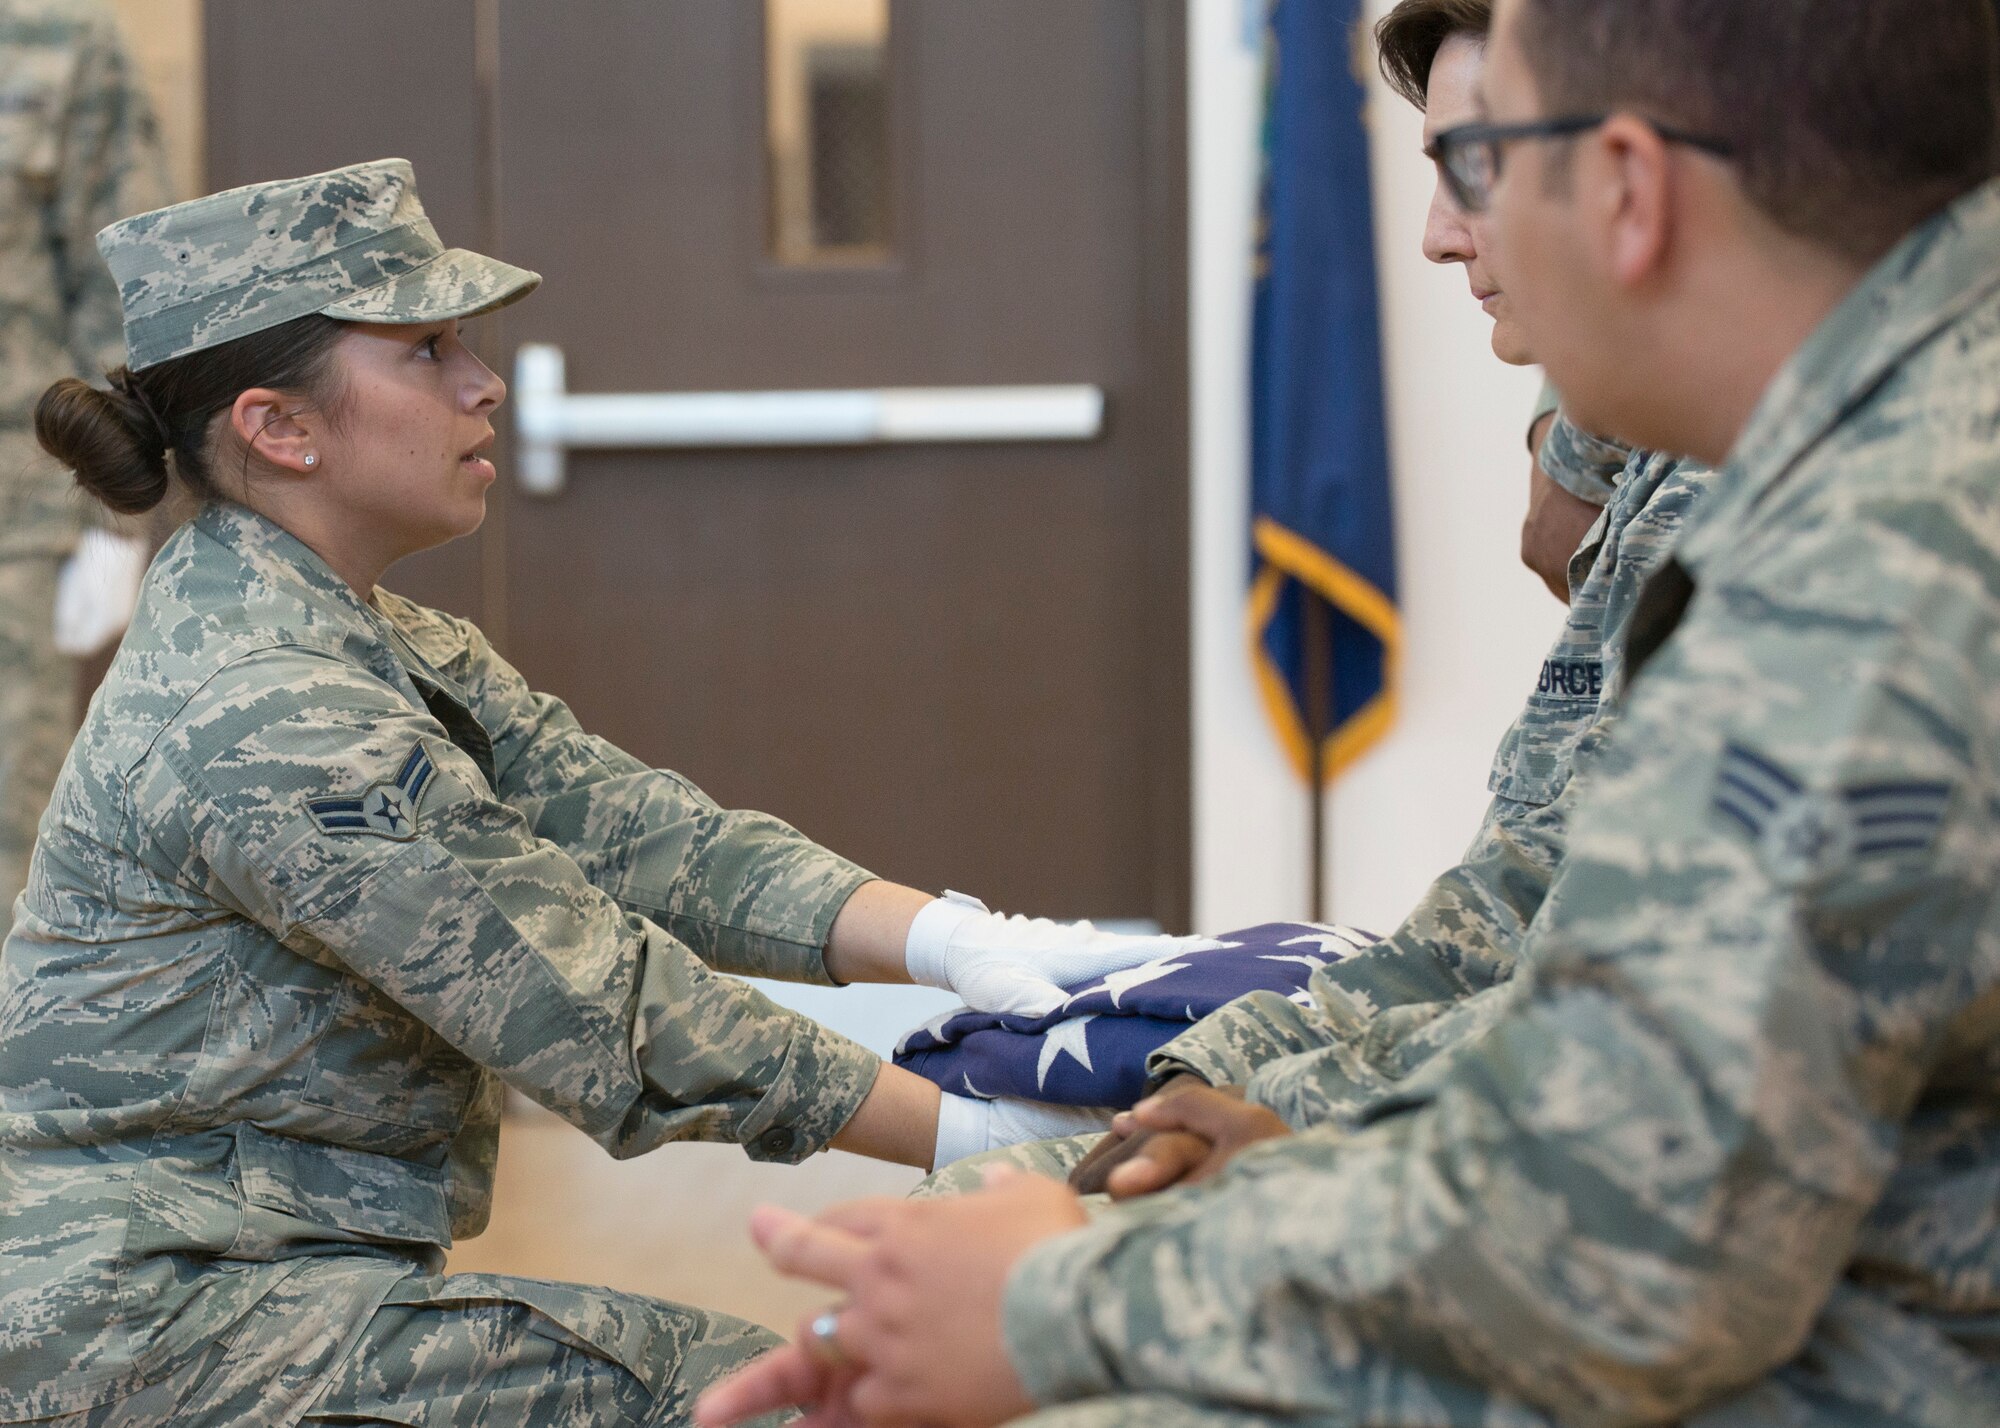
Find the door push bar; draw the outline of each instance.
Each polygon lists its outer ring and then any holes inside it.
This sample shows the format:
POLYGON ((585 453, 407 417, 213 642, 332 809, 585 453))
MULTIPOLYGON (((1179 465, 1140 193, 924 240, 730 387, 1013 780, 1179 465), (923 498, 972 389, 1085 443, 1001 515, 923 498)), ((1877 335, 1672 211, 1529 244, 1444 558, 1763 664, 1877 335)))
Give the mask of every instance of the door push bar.
POLYGON ((564 352, 551 344, 523 344, 517 355, 514 385, 520 487, 533 495, 554 496, 564 488, 567 448, 800 447, 922 442, 1083 441, 1102 433, 1105 399, 1102 388, 1092 385, 1063 385, 572 395, 566 391, 564 352))

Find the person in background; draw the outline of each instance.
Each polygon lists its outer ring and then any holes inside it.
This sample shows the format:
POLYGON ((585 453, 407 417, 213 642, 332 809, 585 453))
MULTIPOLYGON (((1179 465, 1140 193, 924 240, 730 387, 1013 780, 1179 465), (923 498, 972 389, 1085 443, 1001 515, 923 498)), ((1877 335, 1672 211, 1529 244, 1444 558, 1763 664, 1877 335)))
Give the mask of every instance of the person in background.
MULTIPOLYGON (((496 471, 487 456, 505 386, 461 341, 458 322, 526 297, 538 275, 440 243, 404 160, 388 160, 214 195, 113 224, 97 240, 121 291, 129 357, 104 390, 72 378, 51 385, 36 407, 37 437, 96 499, 122 514, 153 509, 177 482, 200 506, 152 562, 134 620, 62 769, 0 965, 1 1420, 110 1425, 377 1422, 598 1424, 680 1422, 694 1391, 770 1337, 729 1317, 591 1286, 441 1273, 445 1249, 487 1222, 504 1083, 537 1100, 623 1158, 681 1139, 736 1142, 756 1159, 792 1164, 827 1147, 931 1166, 951 1097, 723 972, 823 983, 928 981, 994 1011, 1047 1004, 1062 984, 1169 953, 1184 942, 1001 915, 883 881, 765 814, 722 809, 691 784, 584 732, 561 701, 532 691, 471 624, 395 597, 378 583, 393 562, 478 528, 496 471)), ((979 1150, 1004 1128, 982 1107, 979 1150)))
POLYGON ((112 221, 166 201, 164 165, 152 109, 108 10, 97 0, 0 0, 0 157, 11 185, 0 207, 0 937, 4 937, 26 876, 35 830, 75 727, 77 656, 114 638, 128 616, 144 554, 139 542, 89 518, 65 471, 41 453, 30 426, 33 404, 47 384, 64 374, 98 378, 123 360, 119 296, 93 245, 94 233, 112 221))
POLYGON ((1719 7, 1708 0, 1497 0, 1480 119, 1436 137, 1463 207, 1488 213, 1497 276, 1578 426, 1712 463, 1717 473, 1633 619, 1625 706, 1582 755, 1568 855, 1497 1008, 1356 1119, 1252 1145, 1210 1181, 1086 1215, 1070 1190, 1031 1175, 958 1199, 843 1205, 814 1222, 767 1209, 753 1224, 777 1263, 847 1295, 802 1337, 697 1405, 709 1426, 800 1403, 822 1422, 980 1426, 1044 1410, 1038 1424, 1676 1425, 1737 1428, 2000 1423, 2000 1226, 1992 1212, 2000 1139, 2000 272, 2000 30, 1987 0, 1770 0, 1719 7))

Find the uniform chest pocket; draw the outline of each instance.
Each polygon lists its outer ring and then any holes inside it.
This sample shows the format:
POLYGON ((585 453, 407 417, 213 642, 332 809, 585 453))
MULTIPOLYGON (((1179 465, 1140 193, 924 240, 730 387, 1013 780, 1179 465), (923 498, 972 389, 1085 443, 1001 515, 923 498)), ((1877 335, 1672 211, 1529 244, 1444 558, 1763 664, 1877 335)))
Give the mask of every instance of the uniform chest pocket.
POLYGON ((1541 665, 1525 709, 1500 743, 1489 778, 1489 790, 1502 798, 1537 807, 1552 803, 1566 786, 1578 741, 1598 720, 1608 689, 1603 632, 1603 599, 1586 590, 1572 606, 1562 634, 1541 665))
POLYGON ((431 1029, 366 982, 349 976, 341 988, 302 1097, 312 1105, 385 1126, 428 1131, 455 1131, 460 1125, 478 1077, 478 1067, 431 1029))

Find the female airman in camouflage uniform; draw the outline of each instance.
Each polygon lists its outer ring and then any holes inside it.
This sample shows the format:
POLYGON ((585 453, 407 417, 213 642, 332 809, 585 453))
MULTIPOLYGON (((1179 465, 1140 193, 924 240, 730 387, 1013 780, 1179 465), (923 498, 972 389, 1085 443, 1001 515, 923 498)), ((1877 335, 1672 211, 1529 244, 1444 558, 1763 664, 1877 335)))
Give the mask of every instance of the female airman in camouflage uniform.
POLYGON ((824 982, 923 975, 961 990, 1075 974, 1064 958, 1142 960, 1160 947, 1055 924, 1009 920, 879 881, 767 815, 722 810, 690 784, 584 733, 560 701, 532 692, 471 625, 375 588, 389 562, 476 527, 494 470, 483 454, 504 386, 458 341, 457 320, 524 297, 538 276, 438 242, 400 159, 203 198, 106 228, 98 243, 121 287, 129 360, 111 392, 59 382, 37 411, 41 438, 106 505, 134 512, 159 501, 173 471, 207 501, 153 563, 133 626, 64 768, 0 970, 0 1420, 139 1425, 339 1422, 597 1424, 675 1421, 695 1390, 770 1338, 726 1317, 601 1289, 441 1272, 445 1248, 487 1220, 503 1081, 564 1116, 620 1157, 678 1139, 735 1140, 757 1159, 796 1162, 829 1144, 928 1165, 938 1122, 936 1090, 720 972, 824 982))

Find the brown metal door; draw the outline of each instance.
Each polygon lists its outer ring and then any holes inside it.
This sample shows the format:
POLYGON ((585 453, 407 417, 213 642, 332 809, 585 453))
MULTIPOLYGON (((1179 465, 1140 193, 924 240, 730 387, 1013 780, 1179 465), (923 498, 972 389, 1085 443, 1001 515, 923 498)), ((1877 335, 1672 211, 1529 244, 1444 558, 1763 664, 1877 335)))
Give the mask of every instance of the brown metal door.
POLYGON ((413 561, 392 583, 481 620, 532 682, 569 700, 584 724, 650 761, 681 770, 726 803, 767 808, 887 876, 924 886, 963 886, 1011 908, 1185 922, 1188 877, 1185 388, 1181 6, 1118 0, 896 0, 882 88, 889 124, 879 244, 855 262, 788 263, 774 237, 764 5, 693 0, 522 0, 412 7, 389 0, 282 6, 210 0, 211 179, 216 186, 394 152, 412 157, 440 229, 545 273, 545 287, 480 338, 506 376, 522 343, 559 345, 573 393, 635 393, 1090 383, 1107 393, 1105 431, 1092 442, 570 451, 557 495, 530 496, 506 478, 479 544, 413 561), (264 67, 281 52, 343 89, 337 106, 264 67))

